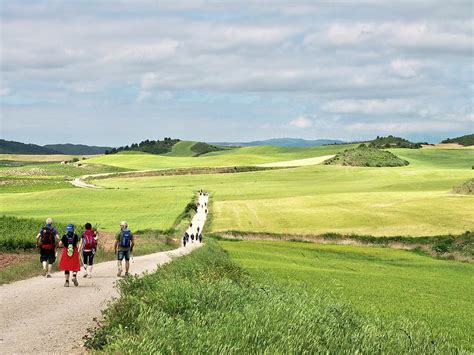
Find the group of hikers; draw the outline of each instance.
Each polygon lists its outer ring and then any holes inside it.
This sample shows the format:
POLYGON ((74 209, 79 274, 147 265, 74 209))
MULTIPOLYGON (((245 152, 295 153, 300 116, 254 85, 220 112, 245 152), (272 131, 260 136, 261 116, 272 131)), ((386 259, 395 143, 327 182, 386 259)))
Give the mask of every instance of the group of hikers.
MULTIPOLYGON (((43 267, 43 275, 51 279, 52 267, 57 257, 56 248, 61 247, 63 248, 59 265, 59 269, 65 272, 65 287, 69 287, 70 274, 72 271, 72 281, 74 286, 78 286, 77 274, 81 269, 81 264, 80 260, 82 255, 83 267, 85 271, 84 278, 88 278, 92 277, 92 273, 94 258, 98 248, 99 232, 93 229, 91 223, 86 223, 84 227, 85 229, 80 238, 75 232, 75 226, 71 224, 66 225, 66 233, 60 239, 57 229, 53 227, 53 218, 47 218, 44 228, 42 227, 36 237, 37 243, 40 253, 40 261, 43 267)), ((115 236, 114 251, 117 256, 117 263, 118 269, 117 276, 120 277, 123 271, 123 261, 125 258, 125 276, 129 275, 130 259, 134 244, 134 237, 132 233, 128 228, 128 224, 125 220, 120 223, 120 229, 115 236)))
MULTIPOLYGON (((200 228, 198 225, 196 235, 193 233, 190 235, 188 231, 186 231, 183 237, 182 242, 183 246, 185 247, 188 242, 189 244, 189 239, 191 239, 191 241, 193 244, 195 239, 196 241, 197 242, 202 243, 202 231, 201 233, 200 228)), ((191 222, 189 226, 191 229, 193 226, 193 224, 191 222)))
MULTIPOLYGON (((53 218, 47 218, 44 228, 42 227, 36 237, 37 245, 40 252, 40 259, 43 269, 43 275, 48 278, 52 277, 52 267, 56 260, 57 254, 56 250, 59 246, 63 248, 59 265, 59 269, 65 272, 65 287, 69 287, 71 271, 72 273, 72 282, 74 286, 78 286, 77 274, 81 269, 81 258, 85 273, 83 278, 91 278, 95 254, 96 254, 99 242, 99 232, 93 228, 90 222, 84 225, 85 230, 81 236, 75 233, 75 226, 71 224, 66 225, 66 234, 60 237, 56 228, 53 227, 53 218)), ((123 262, 125 259, 125 276, 129 276, 131 254, 135 243, 134 236, 128 228, 128 224, 125 220, 120 223, 120 230, 115 234, 114 251, 117 256, 117 277, 122 276, 123 270, 123 262)), ((194 229, 192 221, 183 237, 182 241, 184 248, 191 238, 191 243, 197 242, 202 243, 202 231, 199 225, 194 229)), ((201 190, 199 193, 200 198, 197 204, 197 211, 201 211, 208 215, 207 196, 209 195, 201 190)))
MULTIPOLYGON (((202 243, 202 231, 198 225, 196 228, 196 232, 193 231, 193 224, 191 221, 188 228, 184 234, 182 239, 182 243, 185 248, 187 244, 188 244, 191 239, 191 243, 197 242, 202 243)), ((201 202, 201 198, 203 197, 207 197, 209 193, 203 192, 201 189, 199 193, 200 198, 198 203, 197 204, 197 210, 198 212, 200 208, 207 215, 208 213, 207 202, 201 202)))

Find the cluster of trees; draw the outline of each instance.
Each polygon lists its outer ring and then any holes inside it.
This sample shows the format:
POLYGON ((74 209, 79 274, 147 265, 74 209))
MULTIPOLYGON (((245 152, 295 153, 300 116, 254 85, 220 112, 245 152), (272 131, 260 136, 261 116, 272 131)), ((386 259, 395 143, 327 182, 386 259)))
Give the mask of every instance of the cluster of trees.
POLYGON ((386 137, 378 137, 369 143, 369 147, 382 149, 391 148, 404 148, 417 149, 422 147, 422 144, 428 144, 426 143, 414 143, 407 140, 403 138, 390 135, 386 137))
POLYGON ((466 135, 454 138, 449 138, 442 141, 441 143, 457 143, 464 146, 470 146, 474 145, 474 134, 468 134, 470 135, 466 135))
POLYGON ((167 137, 162 140, 145 140, 139 143, 134 143, 129 146, 125 146, 111 149, 106 151, 105 154, 114 154, 123 151, 139 151, 154 154, 164 154, 170 152, 172 148, 176 143, 180 141, 179 139, 172 139, 167 137))

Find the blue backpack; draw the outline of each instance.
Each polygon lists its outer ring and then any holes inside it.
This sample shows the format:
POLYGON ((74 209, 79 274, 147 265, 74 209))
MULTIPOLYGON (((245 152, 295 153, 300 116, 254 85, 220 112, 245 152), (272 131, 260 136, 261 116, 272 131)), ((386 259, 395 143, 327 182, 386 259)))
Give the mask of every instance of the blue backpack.
POLYGON ((130 247, 131 240, 132 234, 130 230, 122 230, 121 232, 121 236, 120 247, 124 247, 126 248, 130 247))

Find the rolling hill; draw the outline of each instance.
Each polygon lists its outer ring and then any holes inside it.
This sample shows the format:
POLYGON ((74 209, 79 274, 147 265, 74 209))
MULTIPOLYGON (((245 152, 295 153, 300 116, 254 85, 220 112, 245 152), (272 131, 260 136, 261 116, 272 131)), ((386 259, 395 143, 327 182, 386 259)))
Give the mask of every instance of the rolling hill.
POLYGON ((174 145, 169 153, 165 154, 166 156, 179 157, 193 157, 216 151, 224 150, 216 146, 201 142, 191 141, 180 141, 174 145))
POLYGON ((112 148, 106 147, 91 146, 79 144, 51 144, 42 146, 34 144, 30 144, 14 141, 9 141, 1 139, 0 142, 0 154, 14 154, 37 155, 91 155, 102 154, 107 150, 112 148))
POLYGON ((409 162, 400 158, 388 151, 366 146, 365 144, 361 144, 359 147, 352 149, 348 149, 342 152, 336 154, 336 156, 326 161, 325 164, 328 165, 356 166, 363 167, 394 167, 405 166, 409 164, 409 162))
POLYGON ((0 139, 0 153, 3 154, 43 154, 41 155, 62 154, 55 150, 50 148, 44 147, 34 144, 26 144, 21 142, 13 141, 9 141, 0 139))
POLYGON ((67 143, 65 144, 51 144, 43 146, 45 148, 51 149, 60 153, 60 154, 71 155, 90 155, 103 154, 112 147, 95 146, 91 146, 80 144, 73 144, 67 143))
POLYGON ((464 146, 473 146, 474 144, 474 134, 468 134, 470 135, 459 136, 461 137, 449 138, 444 140, 440 143, 457 143, 464 146))

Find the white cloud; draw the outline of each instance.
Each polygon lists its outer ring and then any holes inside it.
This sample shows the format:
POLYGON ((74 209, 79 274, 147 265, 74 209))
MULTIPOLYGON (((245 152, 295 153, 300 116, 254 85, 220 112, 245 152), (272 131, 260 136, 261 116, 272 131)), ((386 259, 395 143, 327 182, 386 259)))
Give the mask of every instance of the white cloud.
POLYGON ((431 121, 409 120, 411 121, 395 122, 360 122, 352 124, 348 127, 350 130, 362 132, 370 132, 373 134, 399 134, 422 133, 426 132, 428 130, 439 133, 452 131, 454 129, 464 129, 463 125, 455 123, 443 121, 431 121))
POLYGON ((289 124, 290 127, 300 128, 304 129, 305 128, 309 128, 313 126, 313 121, 310 119, 304 116, 300 116, 295 119, 290 121, 289 124))
POLYGON ((328 102, 322 106, 322 110, 329 112, 347 113, 374 114, 404 114, 413 112, 416 108, 416 105, 410 100, 387 99, 385 100, 337 100, 328 102))
POLYGON ((10 94, 11 92, 10 88, 6 87, 1 87, 0 90, 0 96, 6 96, 10 94))
MULTIPOLYGON (((407 116, 413 117, 413 122, 425 121, 427 133, 431 122, 458 122, 468 129, 472 127, 472 67, 473 35, 471 1, 456 1, 456 5, 441 0, 385 2, 374 0, 359 2, 274 1, 271 5, 251 1, 244 6, 234 2, 208 1, 170 2, 139 0, 132 2, 76 2, 69 4, 48 0, 38 3, 6 2, 2 9, 1 75, 5 82, 14 83, 14 94, 1 99, 10 105, 2 116, 26 119, 18 105, 45 104, 43 117, 48 117, 47 109, 58 113, 53 117, 67 117, 75 106, 84 111, 84 117, 97 117, 105 123, 120 113, 134 115, 132 108, 149 109, 140 114, 155 125, 156 112, 150 108, 157 102, 171 121, 186 116, 212 117, 223 126, 240 119, 256 130, 241 130, 241 134, 250 131, 256 136, 264 130, 262 122, 274 121, 285 122, 303 112, 311 112, 312 116, 301 116, 285 124, 272 124, 272 134, 279 134, 278 129, 300 128, 301 134, 322 129, 326 132, 346 132, 353 122, 405 124, 407 116), (338 121, 327 121, 335 115, 339 116, 338 121)), ((9 93, 8 89, 1 89, 0 94, 9 93)), ((186 134, 187 126, 180 125, 186 134)), ((217 131, 218 126, 207 129, 217 131)))
POLYGON ((174 40, 166 39, 157 43, 152 43, 141 45, 133 45, 125 46, 105 56, 104 61, 106 63, 111 63, 115 62, 127 64, 152 64, 162 59, 172 56, 178 48, 179 42, 174 40))
POLYGON ((397 59, 391 61, 390 66, 391 69, 394 74, 404 78, 411 78, 418 75, 419 70, 423 65, 422 61, 416 60, 409 60, 397 59))

